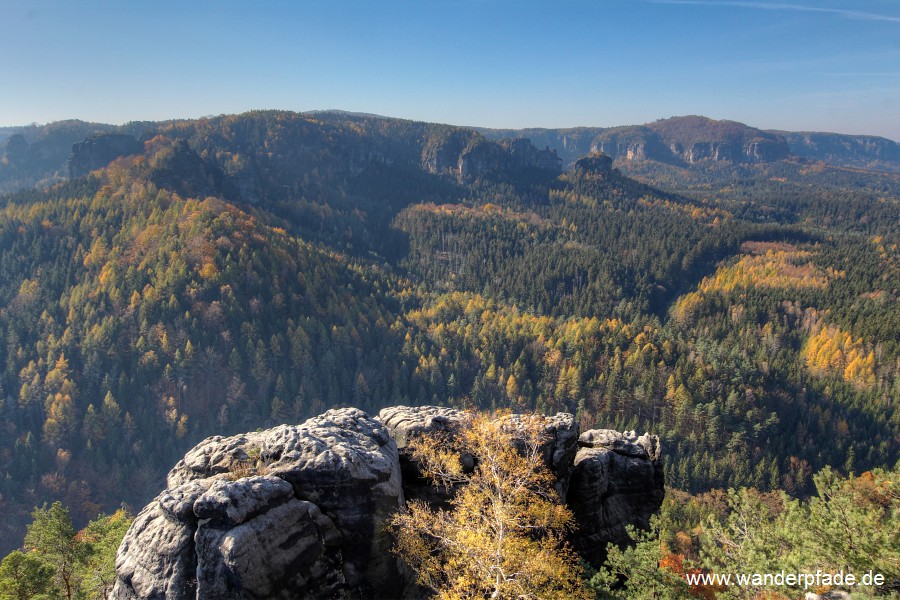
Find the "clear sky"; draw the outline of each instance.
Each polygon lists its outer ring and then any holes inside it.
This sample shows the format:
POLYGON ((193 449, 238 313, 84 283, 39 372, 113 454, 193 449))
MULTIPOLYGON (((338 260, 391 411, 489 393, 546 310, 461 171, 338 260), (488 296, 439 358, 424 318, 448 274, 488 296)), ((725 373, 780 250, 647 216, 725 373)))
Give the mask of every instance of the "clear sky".
POLYGON ((760 1, 692 0, 479 0, 353 1, 109 0, 0 0, 0 126, 74 118, 113 123, 193 117, 268 108, 302 111, 333 108, 445 123, 499 127, 607 126, 642 123, 675 115, 696 114, 740 121, 761 128, 876 134, 900 141, 900 0, 782 0, 760 1))

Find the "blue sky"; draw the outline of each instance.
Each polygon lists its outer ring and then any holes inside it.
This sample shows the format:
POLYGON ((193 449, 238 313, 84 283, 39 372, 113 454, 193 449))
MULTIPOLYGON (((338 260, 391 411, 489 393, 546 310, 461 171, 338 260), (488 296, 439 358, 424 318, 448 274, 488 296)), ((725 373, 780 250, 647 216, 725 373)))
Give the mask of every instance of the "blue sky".
POLYGON ((723 1, 715 0, 547 0, 419 0, 414 2, 325 0, 319 2, 231 1, 44 1, 0 0, 0 126, 71 118, 116 123, 240 112, 258 108, 305 110, 335 108, 446 123, 500 127, 606 126, 641 123, 676 115, 695 114, 737 120, 762 128, 874 134, 900 140, 900 0, 859 0, 723 1))

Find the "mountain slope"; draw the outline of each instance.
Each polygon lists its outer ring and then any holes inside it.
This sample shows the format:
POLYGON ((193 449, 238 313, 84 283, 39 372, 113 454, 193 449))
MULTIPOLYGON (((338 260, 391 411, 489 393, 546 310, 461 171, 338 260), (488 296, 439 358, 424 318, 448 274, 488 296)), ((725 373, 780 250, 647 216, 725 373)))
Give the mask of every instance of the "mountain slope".
MULTIPOLYGON (((370 411, 389 404, 441 404, 573 412, 584 426, 656 431, 670 450, 665 467, 670 482, 690 491, 739 484, 808 494, 809 472, 827 465, 850 469, 892 464, 897 459, 897 411, 900 302, 897 178, 786 161, 741 165, 713 163, 700 167, 637 160, 616 170, 603 155, 581 160, 573 171, 560 174, 555 155, 520 139, 493 142, 470 129, 366 116, 268 111, 190 121, 144 124, 142 148, 85 177, 0 198, 0 468, 6 539, 14 543, 32 505, 63 498, 81 521, 125 501, 144 504, 176 456, 203 437, 298 420, 333 406, 355 405, 370 411), (647 168, 643 183, 628 176, 626 166, 647 168)), ((688 132, 672 130, 664 134, 691 142, 688 132)), ((738 127, 734 139, 756 139, 738 127)))

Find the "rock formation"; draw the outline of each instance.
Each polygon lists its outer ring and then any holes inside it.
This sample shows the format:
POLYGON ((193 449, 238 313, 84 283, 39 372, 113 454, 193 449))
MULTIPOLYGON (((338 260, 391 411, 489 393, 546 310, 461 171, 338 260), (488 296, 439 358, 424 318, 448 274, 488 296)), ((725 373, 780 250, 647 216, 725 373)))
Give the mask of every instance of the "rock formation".
MULTIPOLYGON (((426 436, 438 442, 445 436, 453 436, 466 419, 466 413, 452 408, 432 406, 417 407, 398 406, 381 409, 377 419, 383 423, 388 432, 395 441, 399 454, 399 463, 402 476, 402 487, 405 500, 423 500, 435 505, 445 506, 451 494, 440 486, 436 486, 422 474, 410 453, 409 444, 416 437, 426 436)), ((471 469, 474 464, 474 458, 470 456, 461 456, 461 462, 466 470, 471 469)))
MULTIPOLYGON (((592 153, 603 153, 618 161, 655 161, 680 166, 699 165, 722 162, 735 164, 771 162, 788 158, 790 153, 801 154, 805 147, 812 153, 822 137, 834 134, 794 134, 783 132, 760 130, 737 122, 711 119, 699 116, 685 116, 666 119, 642 125, 601 128, 581 127, 569 129, 477 130, 488 139, 497 140, 513 136, 525 136, 536 143, 556 150, 567 168, 572 166, 579 158, 592 153), (811 136, 821 136, 814 142, 810 142, 811 136), (800 135, 809 139, 801 140, 800 135)), ((897 160, 890 152, 891 141, 872 137, 871 143, 854 142, 853 147, 868 151, 876 149, 886 160, 897 160)))
MULTIPOLYGON (((420 474, 408 450, 409 441, 419 436, 432 437, 437 444, 455 434, 468 417, 465 412, 443 407, 399 407, 383 409, 376 419, 352 408, 331 410, 300 425, 284 425, 268 430, 229 437, 211 436, 189 451, 167 476, 167 488, 139 513, 119 548, 114 598, 373 598, 409 596, 415 585, 410 574, 390 551, 390 539, 384 525, 408 498, 418 498, 438 504, 445 503, 452 492, 432 487, 420 474)), ((580 433, 572 415, 563 412, 545 419, 544 463, 555 473, 559 495, 572 507, 580 532, 572 542, 590 560, 602 555, 607 541, 622 542, 626 523, 645 526, 662 501, 662 474, 657 437, 602 430, 580 433)), ((474 466, 477 457, 467 456, 463 462, 474 466)), ((503 416, 515 427, 517 415, 503 416)))
POLYGON ((504 139, 497 142, 489 141, 471 130, 455 129, 441 137, 430 141, 423 150, 421 165, 428 172, 438 174, 449 174, 464 182, 470 182, 480 177, 496 175, 512 171, 545 171, 557 174, 561 171, 560 160, 555 151, 548 148, 539 151, 529 140, 522 138, 504 139))
POLYGON ((650 160, 679 165, 715 162, 746 163, 769 162, 789 157, 788 145, 782 136, 729 121, 717 121, 700 117, 678 117, 641 126, 616 128, 598 133, 592 143, 591 151, 600 151, 620 160, 650 160))
POLYGON ((581 434, 578 441, 579 449, 574 460, 574 468, 570 482, 568 502, 579 526, 572 543, 582 556, 592 564, 601 564, 605 558, 607 542, 624 543, 628 540, 625 525, 630 524, 646 529, 649 525, 649 519, 661 506, 664 495, 664 482, 658 437, 647 435, 637 436, 634 431, 622 433, 611 430, 590 430, 581 434))
POLYGON ((830 133, 773 131, 772 133, 783 136, 789 145, 791 154, 812 161, 823 161, 831 164, 888 171, 896 173, 900 171, 900 146, 897 142, 876 136, 846 135, 830 133))
POLYGON ((144 146, 133 135, 117 134, 105 134, 87 138, 86 140, 73 144, 71 154, 68 160, 68 170, 70 179, 88 174, 93 170, 105 167, 113 160, 122 156, 141 154, 144 150, 144 146))
POLYGON ((381 424, 357 409, 331 410, 298 426, 283 425, 266 431, 226 438, 210 437, 193 449, 169 473, 166 489, 138 515, 119 549, 114 598, 329 598, 337 596, 371 598, 398 585, 397 562, 389 552, 389 541, 383 525, 403 504, 397 447, 381 424))
POLYGON ((605 154, 599 153, 593 153, 576 161, 575 166, 575 170, 582 171, 594 174, 606 175, 612 172, 613 161, 611 157, 605 154))

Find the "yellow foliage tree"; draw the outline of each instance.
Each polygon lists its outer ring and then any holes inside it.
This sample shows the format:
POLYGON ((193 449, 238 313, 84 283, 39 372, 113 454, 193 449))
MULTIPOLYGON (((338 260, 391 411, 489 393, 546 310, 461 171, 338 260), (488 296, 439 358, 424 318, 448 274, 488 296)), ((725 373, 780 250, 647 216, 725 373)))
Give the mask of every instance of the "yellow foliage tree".
POLYGON ((441 599, 484 598, 590 598, 581 578, 578 559, 564 541, 563 534, 571 526, 572 516, 553 490, 553 478, 543 464, 540 449, 544 434, 543 418, 537 415, 493 418, 480 415, 470 419, 450 444, 439 444, 424 439, 413 443, 411 449, 422 470, 440 486, 459 486, 448 510, 435 510, 422 501, 409 502, 407 511, 396 516, 393 522, 397 532, 395 552, 416 571, 420 584, 435 591, 441 599), (475 456, 475 466, 465 469, 460 456, 475 456))
POLYGON ((832 326, 826 326, 811 335, 805 347, 805 358, 808 368, 814 373, 820 375, 831 373, 841 376, 844 380, 861 387, 871 387, 877 383, 875 358, 875 352, 868 348, 861 338, 854 339, 849 333, 832 326))

